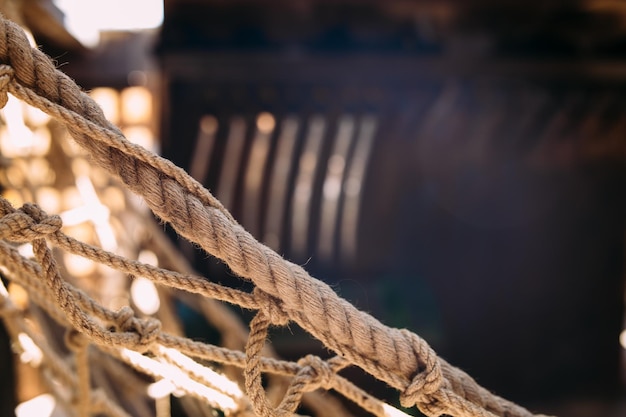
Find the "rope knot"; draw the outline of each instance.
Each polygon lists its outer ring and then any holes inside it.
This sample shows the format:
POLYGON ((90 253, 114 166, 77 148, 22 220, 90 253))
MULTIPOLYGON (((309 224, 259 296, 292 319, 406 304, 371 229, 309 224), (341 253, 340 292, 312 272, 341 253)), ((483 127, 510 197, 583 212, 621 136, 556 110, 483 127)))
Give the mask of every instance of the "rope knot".
POLYGON ((116 315, 115 322, 117 329, 123 332, 132 331, 133 327, 134 311, 128 306, 124 306, 119 310, 117 311, 116 315))
POLYGON ((138 335, 139 339, 133 348, 141 352, 147 351, 159 336, 161 329, 161 321, 151 318, 139 319, 134 316, 134 311, 128 306, 124 306, 116 313, 116 325, 119 330, 126 333, 134 333, 138 335))
POLYGON ((306 355, 297 362, 301 369, 298 373, 300 375, 306 375, 308 378, 308 382, 305 391, 314 391, 319 388, 327 390, 331 389, 333 384, 333 378, 335 374, 330 364, 319 357, 314 355, 306 355))
POLYGON ((431 396, 441 389, 443 382, 443 378, 439 360, 436 354, 426 342, 408 330, 402 329, 401 333, 410 340, 419 363, 423 363, 423 369, 416 373, 412 380, 400 396, 400 402, 403 407, 411 407, 417 404, 430 404, 433 402, 431 396))
POLYGON ((13 77, 14 73, 13 69, 8 65, 0 65, 0 109, 6 105, 8 101, 8 91, 9 85, 13 77))
POLYGON ((34 240, 43 238, 47 235, 55 233, 62 227, 62 219, 57 215, 48 215, 36 205, 26 204, 20 209, 7 214, 0 218, 0 238, 16 242, 30 242, 34 240))
POLYGON ((254 290, 254 295, 258 303, 259 310, 260 308, 272 324, 279 326, 284 326, 288 324, 290 320, 289 316, 282 307, 282 302, 278 299, 268 294, 257 287, 254 290))

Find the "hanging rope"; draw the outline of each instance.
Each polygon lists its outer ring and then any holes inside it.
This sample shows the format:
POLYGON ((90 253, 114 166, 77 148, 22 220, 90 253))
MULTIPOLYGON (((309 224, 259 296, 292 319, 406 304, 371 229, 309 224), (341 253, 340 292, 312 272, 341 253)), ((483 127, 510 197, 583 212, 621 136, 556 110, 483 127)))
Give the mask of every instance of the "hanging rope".
MULTIPOLYGON (((78 144, 86 150, 93 161, 121 180, 127 188, 141 196, 156 215, 173 226, 178 233, 226 263, 233 272, 256 285, 252 294, 213 284, 206 279, 142 264, 75 240, 62 233, 60 217, 48 215, 32 204, 16 210, 5 200, 0 201, 0 238, 10 242, 32 242, 36 261, 25 259, 10 245, 0 242, 0 261, 12 274, 12 279, 29 289, 49 314, 77 331, 68 342, 76 353, 77 382, 86 390, 89 373, 83 369, 89 355, 88 344, 92 343, 106 349, 115 349, 115 355, 139 368, 145 351, 163 359, 163 348, 170 348, 186 355, 244 368, 245 384, 252 409, 260 416, 286 416, 294 413, 304 393, 320 388, 335 390, 377 415, 385 415, 385 406, 336 374, 346 365, 355 365, 398 390, 403 407, 416 406, 428 416, 531 417, 532 413, 485 390, 466 374, 438 357, 425 341, 408 330, 390 328, 336 295, 329 286, 313 278, 301 267, 287 261, 254 239, 207 190, 171 162, 127 141, 118 129, 106 120, 99 107, 66 76, 57 70, 49 58, 30 46, 21 28, 0 17, 0 105, 6 102, 7 92, 63 122, 78 144), (193 341, 163 332, 159 321, 149 318, 136 318, 131 308, 111 312, 62 278, 48 244, 127 273, 148 278, 158 284, 225 301, 258 311, 252 322, 245 354, 193 341), (260 357, 270 324, 284 326, 290 322, 296 323, 338 355, 330 360, 307 356, 296 364, 260 357), (275 408, 268 402, 261 381, 261 371, 293 376, 283 401, 275 408)), ((102 401, 82 396, 77 405, 81 417, 95 413, 102 401)), ((207 399, 201 386, 189 384, 178 387, 201 399, 207 399)), ((249 409, 243 402, 233 406, 249 409)), ((219 387, 207 387, 213 391, 219 391, 219 387)))

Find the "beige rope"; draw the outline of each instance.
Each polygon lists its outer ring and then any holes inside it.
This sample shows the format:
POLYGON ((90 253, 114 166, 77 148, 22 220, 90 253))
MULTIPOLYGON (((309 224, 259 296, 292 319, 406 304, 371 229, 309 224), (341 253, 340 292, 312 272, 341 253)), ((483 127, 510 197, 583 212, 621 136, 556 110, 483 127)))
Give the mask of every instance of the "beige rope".
MULTIPOLYGON (((239 350, 244 348, 249 334, 248 330, 237 315, 224 305, 211 298, 201 297, 194 297, 184 292, 180 291, 175 295, 192 308, 196 308, 207 320, 214 327, 219 331, 222 337, 221 342, 223 346, 232 350, 239 350)), ((175 266, 174 269, 185 274, 191 275, 194 271, 183 256, 174 256, 176 252, 170 240, 165 237, 160 230, 155 229, 157 223, 140 219, 150 232, 149 247, 155 251, 160 259, 164 258, 165 262, 175 266)), ((302 399, 302 404, 316 415, 321 416, 340 416, 351 417, 351 415, 335 397, 313 391, 305 394, 302 399)), ((282 378, 268 378, 268 399, 273 403, 275 398, 283 395, 284 386, 289 383, 282 378)), ((266 344, 262 355, 277 358, 276 354, 272 348, 266 344)), ((238 379, 238 375, 230 375, 229 369, 221 370, 228 376, 238 379)), ((376 412, 369 411, 376 415, 384 415, 382 410, 376 408, 376 412)), ((358 398, 354 395, 343 395, 349 398, 358 398)), ((173 316, 168 321, 176 320, 173 316)), ((165 306, 165 310, 169 310, 169 306, 165 306)), ((164 310, 163 303, 160 312, 164 310)), ((369 410, 365 406, 361 405, 364 409, 369 410)), ((161 319, 165 327, 165 322, 161 319)))
MULTIPOLYGON (((240 367, 246 367, 249 358, 241 352, 191 341, 183 337, 178 337, 160 332, 155 336, 155 342, 199 358, 240 367)), ((37 230, 43 234, 49 232, 48 228, 40 226, 14 213, 35 213, 44 225, 50 222, 45 214, 31 204, 16 212, 5 199, 0 198, 0 206, 6 214, 0 221, 0 230, 4 230, 3 238, 10 240, 22 239, 26 236, 37 238, 37 230), (13 230, 16 236, 14 239, 6 230, 13 230), (5 217, 11 227, 3 226, 5 217)), ((141 336, 142 326, 126 324, 134 322, 132 310, 125 308, 117 312, 110 311, 99 305, 87 295, 64 282, 65 289, 74 299, 82 314, 91 314, 104 322, 113 323, 120 331, 129 326, 128 331, 137 331, 141 336)), ((315 384, 315 373, 311 374, 308 362, 297 364, 266 358, 259 358, 257 367, 260 372, 269 372, 281 375, 300 377, 300 383, 294 383, 289 394, 291 407, 296 406, 306 387, 315 384), (305 380, 312 377, 312 381, 305 380)), ((335 375, 327 387, 335 390, 376 415, 385 415, 384 405, 339 376, 335 375)), ((8 251, 10 261, 5 263, 9 269, 18 273, 26 271, 45 280, 46 276, 38 264, 22 258, 14 248, 8 247, 0 241, 0 249, 4 248, 8 251)), ((85 328, 79 327, 79 331, 87 331, 90 340, 106 347, 127 345, 134 348, 138 347, 130 337, 123 339, 115 339, 115 331, 102 330, 109 333, 103 337, 100 333, 90 334, 91 325, 87 324, 85 328), (109 343, 110 340, 118 340, 114 343, 109 343)), ((49 309, 62 325, 68 322, 63 314, 74 314, 74 305, 69 308, 55 305, 49 309), (58 313, 57 307, 64 311, 58 313)), ((152 272, 160 280, 166 283, 168 274, 178 275, 176 273, 143 265, 138 269, 148 274, 152 272)), ((75 351, 79 352, 84 341, 83 336, 75 334, 68 341, 75 351), (70 340, 75 337, 79 337, 80 343, 74 343, 70 340)), ((34 294, 41 290, 38 280, 26 279, 19 282, 29 289, 35 289, 34 294)), ((334 358, 332 368, 336 372, 347 364, 342 358, 334 358)), ((55 241, 64 242, 69 238, 57 229, 55 241)), ((87 369, 78 369, 79 379, 84 382, 87 378, 87 369)), ((99 257, 109 257, 113 255, 92 247, 99 257)), ((121 270, 128 268, 126 263, 114 264, 121 270)), ((78 321, 89 323, 93 320, 87 316, 78 321)), ((56 277, 59 273, 53 266, 51 274, 56 277)), ((319 364, 321 360, 310 358, 308 360, 319 364)), ((146 370, 147 368, 135 363, 138 369, 146 370)), ((81 390, 89 385, 80 382, 81 390)), ((82 392, 79 398, 88 398, 82 392)), ((84 365, 84 359, 76 362, 84 365)), ((83 410, 88 408, 79 402, 83 410)), ((79 382, 74 382, 73 386, 78 386, 79 382)), ((151 274, 146 277, 155 278, 151 274)), ((51 354, 46 356, 55 357, 51 354)))
MULTIPOLYGON (((3 201, 3 219, 0 225, 0 238, 18 242, 31 241, 41 271, 36 271, 53 294, 57 305, 74 328, 98 345, 126 347, 140 351, 149 351, 157 343, 194 355, 200 354, 220 356, 219 361, 233 363, 239 359, 236 354, 217 349, 207 350, 206 346, 164 334, 158 321, 135 318, 130 308, 112 313, 67 284, 60 276, 46 240, 101 263, 148 277, 159 283, 235 303, 259 311, 252 327, 247 349, 246 384, 257 412, 262 415, 288 415, 294 411, 303 392, 312 387, 336 387, 336 374, 315 360, 300 364, 284 401, 275 410, 268 405, 259 383, 261 368, 279 363, 260 359, 259 354, 269 323, 283 325, 293 320, 346 360, 399 390, 403 406, 417 405, 427 415, 523 417, 532 415, 529 411, 490 393, 475 383, 469 376, 440 359, 424 340, 409 331, 389 328, 336 295, 329 286, 309 276, 303 268, 287 261, 257 241, 243 229, 211 194, 182 170, 171 163, 126 140, 104 117, 97 105, 66 76, 55 69, 48 57, 30 46, 21 29, 11 22, 0 18, 0 88, 0 105, 5 99, 6 91, 64 122, 78 143, 87 150, 95 162, 120 178, 129 189, 142 196, 154 213, 171 224, 179 233, 227 263, 235 273, 255 283, 256 289, 252 295, 217 286, 198 278, 172 273, 130 261, 63 236, 60 231, 60 218, 48 216, 35 206, 27 205, 15 212, 3 201), (118 331, 109 331, 101 322, 114 322, 118 331)), ((18 268, 29 268, 29 263, 21 261, 18 268)))

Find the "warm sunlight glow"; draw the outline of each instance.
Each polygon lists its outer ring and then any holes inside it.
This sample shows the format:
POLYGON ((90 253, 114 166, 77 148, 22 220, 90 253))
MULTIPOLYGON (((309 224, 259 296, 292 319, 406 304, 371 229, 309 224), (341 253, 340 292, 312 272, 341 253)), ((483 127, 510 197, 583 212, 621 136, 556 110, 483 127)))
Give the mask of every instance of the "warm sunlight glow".
POLYGON ((20 359, 23 363, 27 363, 34 367, 38 367, 41 363, 43 358, 43 354, 41 350, 27 334, 23 333, 18 333, 18 339, 23 351, 20 355, 20 359))
POLYGON ((42 126, 33 130, 33 147, 31 152, 35 155, 46 155, 49 151, 52 139, 50 130, 46 126, 42 126))
POLYGON ((626 349, 626 330, 623 330, 621 333, 619 338, 621 346, 625 349, 626 349))
POLYGON ((132 31, 156 28, 162 24, 163 18, 163 0, 56 0, 55 4, 65 13, 65 26, 80 42, 89 47, 95 47, 99 41, 99 35, 101 31, 132 31))
POLYGON ((191 374, 200 377, 211 386, 218 387, 220 391, 234 398, 239 399, 243 397, 243 393, 237 384, 226 377, 205 366, 199 364, 189 357, 174 349, 159 346, 158 351, 165 357, 174 364, 178 365, 180 368, 189 370, 191 374))
POLYGON ((41 417, 51 417, 56 406, 56 402, 53 396, 49 394, 42 394, 18 405, 15 410, 16 417, 30 417, 34 416, 41 417))
POLYGON ((72 208, 60 214, 65 226, 77 225, 88 220, 94 225, 98 238, 103 249, 110 251, 114 251, 117 247, 117 240, 109 221, 110 209, 101 203, 89 177, 83 175, 75 177, 76 188, 84 205, 72 208))
POLYGON ((158 381, 149 385, 147 389, 147 394, 152 398, 156 399, 163 398, 175 392, 176 388, 174 384, 170 381, 166 379, 162 379, 158 381))
POLYGON ((35 192, 37 204, 45 211, 49 213, 58 213, 61 209, 61 196, 60 192, 56 189, 51 187, 39 187, 35 192))
POLYGON ((96 268, 96 264, 90 260, 74 254, 69 253, 65 253, 63 256, 65 266, 68 272, 72 275, 76 277, 83 277, 91 274, 95 272, 96 268))
POLYGON ((158 259, 157 255, 153 252, 149 250, 141 250, 138 256, 138 260, 139 262, 153 266, 158 266, 158 259))
POLYGON ((102 193, 102 200, 105 201, 112 212, 117 213, 121 212, 126 209, 126 200, 124 192, 121 188, 114 186, 108 186, 102 193))
POLYGON ((24 310, 29 307, 29 296, 27 290, 23 287, 10 281, 8 288, 8 293, 14 305, 19 309, 24 310))
POLYGON ((116 90, 112 88, 101 87, 99 88, 94 88, 89 94, 91 97, 102 109, 106 118, 114 124, 119 124, 119 96, 116 90))
POLYGON ((146 87, 137 86, 125 88, 121 93, 122 111, 122 122, 126 124, 136 124, 149 123, 152 116, 152 96, 150 92, 146 87))
POLYGON ((217 132, 219 124, 217 118, 212 115, 204 115, 200 120, 200 128, 203 133, 207 135, 215 135, 217 132))
POLYGON ((26 123, 33 127, 39 127, 44 126, 50 121, 51 117, 40 109, 27 105, 25 108, 25 119, 26 123))
POLYGON ((257 125, 257 129, 262 133, 268 134, 272 132, 275 126, 275 119, 273 115, 267 112, 263 112, 258 115, 256 123, 257 125))
POLYGON ((131 142, 143 147, 144 148, 156 153, 158 150, 156 142, 151 130, 147 127, 143 126, 133 126, 131 127, 127 127, 122 129, 124 136, 131 142))
POLYGON ((8 100, 2 111, 6 124, 6 134, 3 134, 0 143, 0 150, 3 156, 10 158, 13 157, 28 155, 30 154, 35 141, 33 133, 24 123, 23 110, 22 103, 13 96, 9 95, 8 100))
POLYGON ((387 404, 382 403, 382 405, 384 412, 384 416, 387 417, 409 417, 409 415, 387 404))
POLYGON ((142 277, 138 277, 132 281, 130 290, 132 299, 134 303, 141 312, 147 315, 153 315, 160 309, 160 301, 156 286, 149 280, 142 277))
POLYGON ((2 197, 9 201, 14 207, 23 205, 24 201, 22 195, 19 191, 12 189, 6 189, 2 191, 2 197))
POLYGON ((33 186, 47 185, 52 183, 56 175, 52 169, 48 160, 44 158, 37 157, 33 157, 28 159, 27 164, 26 175, 28 179, 29 184, 33 186))
POLYGON ((226 413, 230 413, 234 411, 238 408, 237 404, 233 398, 204 385, 192 379, 183 371, 176 366, 150 358, 139 353, 125 348, 120 350, 120 357, 129 363, 134 367, 150 374, 156 377, 165 379, 171 382, 176 388, 194 396, 203 399, 208 403, 218 408, 226 413))
POLYGON ((34 258, 34 254, 32 244, 28 243, 27 243, 20 245, 17 249, 19 254, 22 256, 26 258, 34 258))

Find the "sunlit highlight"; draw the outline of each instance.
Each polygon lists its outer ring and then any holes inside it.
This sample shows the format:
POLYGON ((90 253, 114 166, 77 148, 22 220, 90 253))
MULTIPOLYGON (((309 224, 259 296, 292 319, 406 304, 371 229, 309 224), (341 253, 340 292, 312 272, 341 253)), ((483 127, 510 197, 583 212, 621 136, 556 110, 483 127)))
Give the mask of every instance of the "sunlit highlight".
POLYGON ((382 407, 384 411, 384 416, 387 417, 409 417, 409 415, 396 408, 384 403, 383 402, 382 407))
POLYGON ((28 308, 29 304, 29 296, 27 291, 21 286, 13 282, 10 282, 8 288, 8 293, 14 305, 19 309, 24 310, 28 308))
POLYGON ((119 97, 117 91, 112 88, 101 87, 99 88, 94 88, 90 93, 91 98, 101 107, 106 118, 114 124, 119 124, 119 97))
POLYGON ((257 128, 261 133, 268 134, 272 132, 275 126, 275 119, 272 114, 267 112, 263 112, 258 115, 256 123, 257 124, 257 128))
POLYGON ((130 126, 122 129, 124 136, 131 142, 141 146, 153 152, 157 152, 158 150, 154 136, 152 132, 148 127, 142 126, 130 126))
POLYGON ((70 274, 76 277, 84 277, 95 272, 96 268, 96 264, 95 264, 90 260, 74 254, 68 253, 63 254, 64 263, 65 267, 70 274))
POLYGON ((18 340, 22 348, 22 352, 20 355, 20 360, 24 363, 29 364, 34 367, 38 367, 41 363, 43 359, 43 354, 39 347, 35 343, 31 338, 31 337, 24 333, 18 333, 18 340))
POLYGON ((24 110, 24 119, 29 126, 36 127, 43 127, 50 121, 51 117, 47 114, 41 110, 35 107, 27 105, 24 110))
POLYGON ((34 254, 32 244, 28 243, 27 243, 20 245, 17 249, 19 254, 24 257, 29 259, 34 257, 34 254))
POLYGON ((129 362, 132 366, 156 377, 168 380, 179 389, 190 395, 204 400, 228 414, 237 410, 237 403, 230 397, 204 385, 199 383, 192 379, 184 372, 175 366, 160 362, 145 356, 137 352, 124 348, 120 352, 122 359, 129 362))
POLYGON ((156 28, 162 24, 163 18, 163 0, 135 0, 131 1, 123 0, 56 0, 55 4, 65 13, 64 22, 66 27, 80 42, 89 47, 98 46, 101 31, 133 31, 156 28))
MULTIPOLYGON (((80 194, 75 186, 70 186, 61 190, 61 194, 62 210, 70 210, 74 208, 83 204, 83 201, 80 194)), ((64 226, 78 224, 78 222, 74 223, 70 222, 69 215, 62 212, 61 216, 64 222, 64 226)))
POLYGON ((40 417, 51 417, 56 407, 56 402, 53 396, 49 394, 43 394, 21 403, 15 408, 15 413, 16 417, 31 417, 35 416, 40 417))
POLYGON ((61 197, 59 191, 54 188, 50 187, 40 187, 35 192, 37 204, 45 211, 49 213, 58 213, 61 209, 61 197))
POLYGON ((52 183, 55 177, 55 172, 51 169, 50 164, 47 159, 39 157, 33 157, 29 159, 27 169, 26 171, 27 173, 28 182, 33 185, 48 185, 52 183))
POLYGON ((223 393, 237 399, 243 398, 243 393, 237 384, 229 379, 225 376, 220 374, 209 368, 199 364, 187 356, 174 349, 159 346, 158 350, 161 354, 178 367, 182 369, 187 369, 192 374, 207 382, 210 386, 218 388, 223 393))
POLYGON ((109 207, 112 212, 121 212, 126 209, 126 201, 124 192, 120 188, 113 186, 108 186, 102 193, 102 199, 107 202, 107 206, 109 207))
POLYGON ((200 120, 200 128, 203 133, 209 135, 213 135, 217 133, 218 127, 218 121, 216 117, 211 115, 204 115, 200 120))
POLYGON ((71 162, 71 167, 73 174, 77 177, 83 176, 87 176, 92 172, 92 167, 86 159, 82 158, 74 158, 71 162))
POLYGON ((121 92, 122 114, 123 123, 130 124, 138 124, 149 123, 152 115, 152 97, 150 92, 145 86, 127 87, 121 92))
POLYGON ((23 205, 24 201, 23 197, 22 197, 21 193, 16 190, 12 189, 6 189, 2 191, 2 196, 7 200, 14 206, 19 206, 23 205))
POLYGON ((88 221, 92 222, 94 226, 102 248, 108 251, 114 251, 117 247, 117 240, 113 230, 109 222, 110 210, 104 205, 100 201, 89 177, 85 176, 77 176, 75 183, 80 196, 84 204, 60 214, 65 225, 76 225, 88 221))
POLYGON ((153 315, 160 309, 160 300, 158 292, 155 285, 148 279, 142 277, 138 277, 132 281, 130 290, 132 299, 134 303, 141 312, 147 315, 153 315))
POLYGON ((17 188, 21 188, 24 187, 25 179, 24 170, 22 169, 14 163, 13 163, 5 169, 6 178, 9 184, 10 185, 17 188))
POLYGON ((164 398, 169 395, 173 394, 176 390, 176 386, 170 381, 166 379, 162 379, 158 381, 149 385, 147 389, 147 393, 151 398, 156 399, 164 398))
POLYGON ((141 250, 138 256, 138 260, 139 262, 153 266, 158 266, 158 259, 157 255, 153 252, 149 250, 141 250))
POLYGON ((0 148, 2 155, 9 158, 28 155, 32 154, 35 141, 34 134, 24 123, 23 110, 22 103, 13 96, 9 95, 8 100, 2 111, 6 121, 6 134, 2 135, 2 139, 0 143, 0 148))

